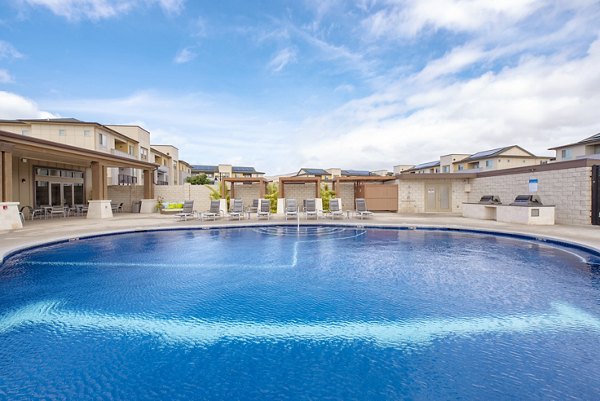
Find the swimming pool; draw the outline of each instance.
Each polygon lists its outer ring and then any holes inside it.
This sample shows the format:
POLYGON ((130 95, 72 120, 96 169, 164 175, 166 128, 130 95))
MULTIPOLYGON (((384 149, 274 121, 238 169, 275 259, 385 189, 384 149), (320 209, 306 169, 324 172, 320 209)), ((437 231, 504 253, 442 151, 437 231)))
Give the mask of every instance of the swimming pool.
POLYGON ((0 399, 182 399, 538 399, 595 398, 600 387, 600 256, 584 249, 523 238, 461 231, 376 229, 326 226, 266 227, 144 232, 95 237, 37 248, 11 256, 0 269, 0 399))

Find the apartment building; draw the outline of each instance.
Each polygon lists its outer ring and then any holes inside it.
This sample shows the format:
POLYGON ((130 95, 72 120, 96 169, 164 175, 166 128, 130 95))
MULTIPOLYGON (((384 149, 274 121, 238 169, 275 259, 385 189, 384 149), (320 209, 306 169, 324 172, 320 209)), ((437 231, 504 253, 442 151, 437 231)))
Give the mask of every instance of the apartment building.
POLYGON ((414 167, 404 170, 403 173, 427 174, 434 174, 440 172, 440 161, 431 161, 415 165, 414 167))
POLYGON ((483 151, 472 154, 452 154, 441 156, 439 160, 429 162, 416 165, 403 171, 405 173, 429 174, 444 173, 472 173, 510 168, 530 166, 548 163, 552 159, 549 157, 541 156, 537 156, 517 145, 512 145, 504 147, 483 151))
POLYGON ((551 148, 548 150, 554 150, 556 154, 555 158, 557 162, 585 158, 600 159, 600 133, 584 139, 578 142, 560 146, 551 148))
POLYGON ((234 166, 230 164, 221 164, 217 165, 191 165, 191 175, 197 175, 204 174, 211 179, 221 181, 225 178, 255 178, 264 176, 264 172, 257 171, 255 167, 239 166, 234 166))

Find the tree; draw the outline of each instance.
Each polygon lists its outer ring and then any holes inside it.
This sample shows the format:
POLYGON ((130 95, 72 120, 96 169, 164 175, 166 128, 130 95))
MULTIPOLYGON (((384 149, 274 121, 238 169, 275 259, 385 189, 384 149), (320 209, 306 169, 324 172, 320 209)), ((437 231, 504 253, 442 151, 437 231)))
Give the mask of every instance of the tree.
POLYGON ((188 177, 186 178, 186 182, 191 184, 192 185, 200 185, 213 184, 212 180, 208 178, 206 174, 200 174, 194 176, 188 177))

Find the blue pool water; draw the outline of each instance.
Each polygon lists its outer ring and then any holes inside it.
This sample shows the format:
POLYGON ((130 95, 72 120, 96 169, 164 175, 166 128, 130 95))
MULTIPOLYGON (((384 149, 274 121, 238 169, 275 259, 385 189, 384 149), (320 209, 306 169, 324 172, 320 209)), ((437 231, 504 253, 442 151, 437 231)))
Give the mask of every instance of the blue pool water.
POLYGON ((98 237, 33 249, 11 257, 0 268, 0 399, 136 400, 245 399, 348 399, 364 400, 433 399, 538 400, 598 399, 600 380, 600 256, 578 249, 536 241, 475 233, 432 230, 353 229, 315 226, 296 228, 277 227, 147 232, 98 237))

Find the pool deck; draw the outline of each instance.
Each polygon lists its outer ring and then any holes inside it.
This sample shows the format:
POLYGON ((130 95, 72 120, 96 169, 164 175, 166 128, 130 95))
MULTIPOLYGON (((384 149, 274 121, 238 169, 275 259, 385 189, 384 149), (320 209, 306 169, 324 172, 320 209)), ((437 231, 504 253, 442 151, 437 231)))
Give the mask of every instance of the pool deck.
MULTIPOLYGON (((226 217, 216 221, 206 221, 194 220, 180 221, 174 216, 155 214, 141 214, 119 213, 112 218, 94 220, 80 217, 57 218, 44 220, 26 221, 23 229, 0 232, 0 263, 8 253, 57 240, 65 240, 106 233, 159 229, 232 226, 297 224, 296 220, 285 221, 281 216, 272 216, 270 220, 257 220, 256 214, 249 220, 230 220, 226 217)), ((538 226, 500 223, 495 221, 471 219, 449 214, 435 214, 405 215, 393 213, 377 213, 373 217, 362 220, 354 218, 333 220, 329 219, 310 220, 300 219, 300 224, 354 225, 365 226, 414 227, 440 227, 462 229, 470 229, 531 235, 538 237, 552 238, 580 244, 600 250, 600 226, 570 226, 566 225, 538 226)))

